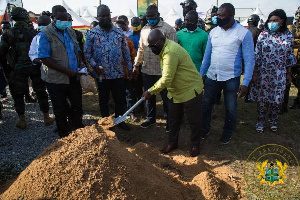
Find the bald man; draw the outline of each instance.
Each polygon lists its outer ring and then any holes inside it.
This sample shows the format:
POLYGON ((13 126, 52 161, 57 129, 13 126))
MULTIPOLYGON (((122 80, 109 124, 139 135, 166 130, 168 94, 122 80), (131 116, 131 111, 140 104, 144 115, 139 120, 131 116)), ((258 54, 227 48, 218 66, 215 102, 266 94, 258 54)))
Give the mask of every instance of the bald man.
POLYGON ((168 143, 160 152, 167 154, 178 147, 178 138, 180 127, 184 113, 186 114, 192 132, 191 137, 192 148, 191 149, 191 156, 194 157, 199 154, 199 148, 201 137, 201 105, 203 86, 202 79, 187 51, 178 44, 166 38, 159 29, 155 29, 150 32, 148 39, 149 47, 153 53, 159 56, 162 72, 162 77, 148 90, 144 92, 145 100, 150 99, 152 95, 156 95, 164 89, 167 88, 168 92, 169 105, 169 117, 170 129, 168 143))

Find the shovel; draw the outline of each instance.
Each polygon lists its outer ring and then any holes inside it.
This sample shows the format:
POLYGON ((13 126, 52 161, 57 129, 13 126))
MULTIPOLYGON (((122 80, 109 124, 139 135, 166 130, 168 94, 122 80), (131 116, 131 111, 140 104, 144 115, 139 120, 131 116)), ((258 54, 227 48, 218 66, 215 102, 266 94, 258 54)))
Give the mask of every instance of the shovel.
POLYGON ((115 125, 117 125, 123 122, 129 118, 129 117, 128 115, 138 106, 143 102, 145 98, 143 96, 139 101, 132 106, 124 115, 119 117, 114 120, 115 125))

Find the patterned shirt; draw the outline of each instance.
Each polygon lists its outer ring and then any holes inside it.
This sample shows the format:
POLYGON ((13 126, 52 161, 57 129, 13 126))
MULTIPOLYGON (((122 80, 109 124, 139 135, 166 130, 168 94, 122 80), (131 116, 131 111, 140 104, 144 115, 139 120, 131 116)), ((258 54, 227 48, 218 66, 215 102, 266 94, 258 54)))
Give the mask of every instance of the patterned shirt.
MULTIPOLYGON (((76 56, 74 43, 67 31, 66 29, 64 32, 64 34, 62 34, 54 27, 64 44, 66 48, 68 56, 68 60, 69 68, 70 70, 77 71, 78 67, 78 63, 77 56, 76 56)), ((51 58, 51 47, 50 42, 47 37, 45 33, 41 32, 39 33, 38 50, 38 58, 51 58)), ((80 47, 79 50, 80 52, 80 47)))
POLYGON ((222 81, 226 81, 233 78, 241 76, 242 70, 242 60, 244 60, 245 68, 244 76, 243 85, 248 86, 252 78, 253 71, 254 67, 254 45, 252 36, 251 32, 235 21, 234 25, 226 31, 219 26, 215 28, 210 32, 207 44, 203 61, 200 71, 201 76, 207 75, 207 77, 213 80, 222 81))
POLYGON ((250 99, 254 101, 262 102, 267 103, 279 104, 283 103, 284 99, 284 94, 286 86, 286 68, 294 66, 296 63, 296 59, 293 53, 293 49, 294 39, 292 34, 290 31, 280 32, 271 32, 265 29, 260 35, 257 42, 255 53, 255 64, 258 68, 258 73, 257 71, 259 77, 258 82, 255 86, 251 87, 250 94, 250 99))
POLYGON ((84 47, 84 51, 86 59, 91 65, 94 69, 94 67, 102 66, 104 69, 103 79, 115 79, 124 77, 124 69, 122 65, 122 58, 124 58, 128 70, 132 71, 132 66, 129 49, 126 40, 125 36, 122 30, 116 27, 114 25, 108 33, 99 26, 96 26, 87 33, 86 40, 84 47))
POLYGON ((168 39, 177 42, 177 38, 176 31, 168 24, 162 21, 160 21, 156 27, 152 27, 148 25, 145 26, 141 31, 141 35, 139 43, 139 47, 136 59, 135 60, 135 65, 138 66, 142 64, 142 72, 149 75, 161 75, 161 71, 160 62, 158 56, 154 54, 148 46, 148 37, 152 29, 156 28, 160 30, 166 37, 168 39))

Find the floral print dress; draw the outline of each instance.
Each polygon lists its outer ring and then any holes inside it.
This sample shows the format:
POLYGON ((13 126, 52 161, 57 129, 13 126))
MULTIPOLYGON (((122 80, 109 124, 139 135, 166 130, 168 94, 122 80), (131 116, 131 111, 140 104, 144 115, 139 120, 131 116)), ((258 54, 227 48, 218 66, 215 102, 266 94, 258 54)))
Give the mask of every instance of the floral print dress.
POLYGON ((253 101, 263 102, 264 103, 279 104, 283 103, 284 97, 284 93, 286 86, 286 68, 292 66, 296 64, 296 59, 293 53, 293 49, 294 39, 292 34, 290 31, 280 32, 271 32, 268 30, 264 30, 260 35, 258 39, 255 51, 255 64, 258 68, 258 84, 252 87, 250 91, 249 99, 253 101))

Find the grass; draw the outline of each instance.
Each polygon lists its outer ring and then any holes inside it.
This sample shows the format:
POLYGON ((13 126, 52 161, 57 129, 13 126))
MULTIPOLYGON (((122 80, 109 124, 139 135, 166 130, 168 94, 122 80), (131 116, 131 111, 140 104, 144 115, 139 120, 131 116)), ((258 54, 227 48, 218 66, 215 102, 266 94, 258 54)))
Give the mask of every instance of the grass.
MULTIPOLYGON (((237 128, 229 145, 221 145, 217 142, 221 136, 224 122, 225 114, 223 99, 221 105, 215 106, 211 124, 212 125, 211 134, 208 138, 201 143, 201 154, 213 161, 227 164, 239 173, 243 174, 246 161, 251 152, 258 147, 267 144, 279 144, 289 148, 300 160, 300 110, 289 110, 289 112, 279 117, 278 126, 278 133, 273 133, 268 129, 262 134, 258 134, 255 129, 257 118, 256 103, 244 103, 244 99, 238 99, 238 115, 237 128)), ((159 98, 157 105, 158 106, 157 121, 157 125, 144 130, 138 126, 144 121, 144 114, 138 115, 138 122, 127 121, 132 129, 130 132, 124 132, 118 129, 115 131, 118 138, 125 146, 132 146, 140 142, 145 143, 154 148, 160 149, 167 142, 167 135, 165 132, 165 120, 163 120, 162 103, 159 98)), ((84 95, 84 109, 86 113, 99 117, 98 96, 89 93, 84 95)), ((189 137, 190 131, 185 119, 181 127, 179 142, 179 148, 187 153, 190 149, 190 141, 189 137)), ((290 94, 290 100, 289 105, 291 105, 296 96, 297 89, 292 86, 290 94)), ((300 191, 298 186, 298 188, 290 199, 300 199, 300 191)), ((299 177, 299 167, 297 172, 297 166, 291 166, 291 167, 296 176, 292 179, 299 177)), ((256 199, 255 195, 248 191, 248 199, 256 199)))

